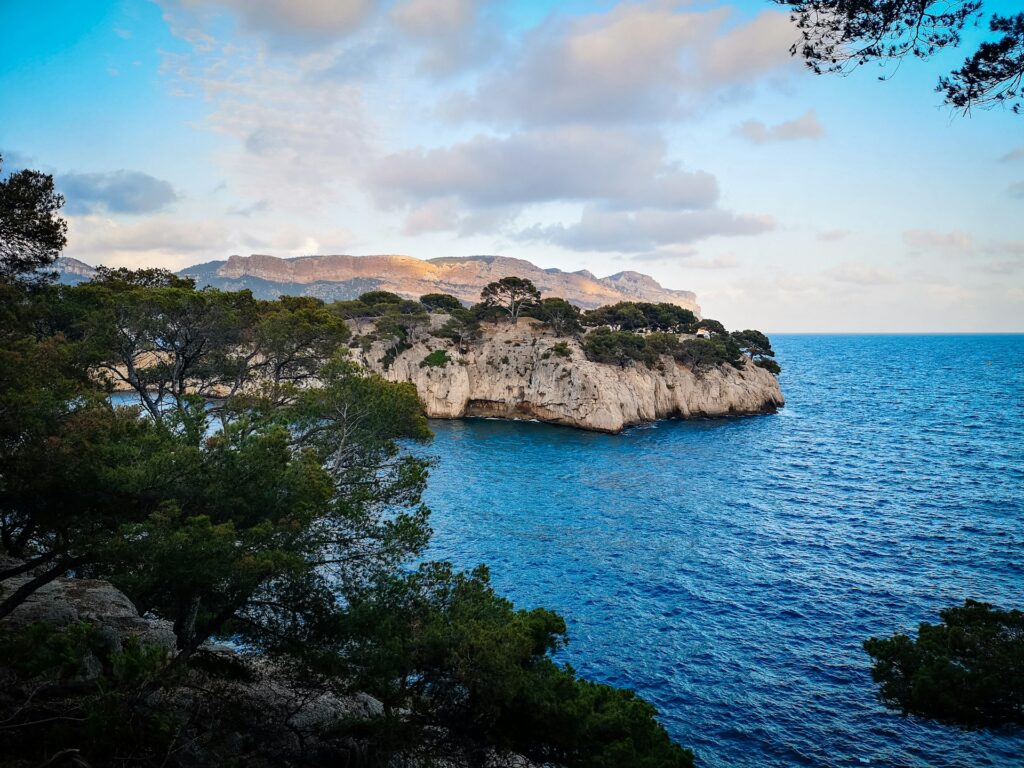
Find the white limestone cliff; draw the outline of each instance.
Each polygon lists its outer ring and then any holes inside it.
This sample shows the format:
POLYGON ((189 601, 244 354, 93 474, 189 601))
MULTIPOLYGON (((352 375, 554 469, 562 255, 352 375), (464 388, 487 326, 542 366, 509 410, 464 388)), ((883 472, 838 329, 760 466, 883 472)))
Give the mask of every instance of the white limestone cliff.
MULTIPOLYGON (((379 341, 366 350, 352 350, 362 365, 390 380, 414 382, 430 418, 493 417, 536 420, 592 430, 615 433, 631 425, 667 418, 686 418, 767 413, 785 404, 777 376, 747 361, 741 369, 726 366, 697 374, 668 356, 662 358, 660 369, 640 365, 625 367, 588 361, 578 341, 558 338, 527 317, 516 324, 486 324, 483 337, 461 349, 453 342, 418 332, 411 340, 411 347, 401 352, 387 368, 383 363, 385 347, 379 341), (443 349, 451 361, 441 367, 420 365, 429 353, 443 349), (569 357, 557 354, 552 348, 563 341, 569 349, 569 357)), ((434 324, 444 320, 434 315, 434 324)))

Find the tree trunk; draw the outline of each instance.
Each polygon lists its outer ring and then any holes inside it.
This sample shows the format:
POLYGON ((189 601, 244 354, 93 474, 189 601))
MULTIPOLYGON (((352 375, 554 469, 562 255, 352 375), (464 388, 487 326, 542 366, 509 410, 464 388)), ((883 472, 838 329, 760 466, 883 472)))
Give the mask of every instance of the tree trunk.
POLYGON ((0 571, 0 581, 18 576, 50 561, 57 557, 57 552, 51 552, 28 561, 24 562, 19 565, 0 571))
POLYGON ((7 617, 20 605, 26 601, 34 592, 64 574, 71 568, 84 562, 81 558, 62 561, 52 568, 24 584, 8 596, 0 605, 0 619, 7 617))
POLYGON ((173 630, 176 636, 176 642, 179 650, 191 649, 195 635, 195 627, 200 601, 198 597, 193 596, 183 610, 179 608, 178 615, 175 619, 173 630))

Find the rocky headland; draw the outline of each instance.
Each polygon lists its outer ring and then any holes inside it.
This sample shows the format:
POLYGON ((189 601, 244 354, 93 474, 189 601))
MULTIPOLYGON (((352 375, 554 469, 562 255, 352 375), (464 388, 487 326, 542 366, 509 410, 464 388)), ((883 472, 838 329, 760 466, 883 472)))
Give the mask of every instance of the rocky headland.
MULTIPOLYGON (((558 337, 533 318, 521 318, 518 323, 484 323, 482 337, 464 345, 431 335, 425 327, 410 336, 408 346, 388 361, 386 341, 352 350, 361 364, 389 380, 414 382, 430 418, 491 417, 540 421, 615 434, 628 426, 668 418, 689 418, 770 413, 785 404, 777 376, 745 359, 740 367, 726 366, 695 372, 666 354, 654 368, 643 365, 622 366, 588 360, 578 339, 558 337), (445 362, 430 364, 425 359, 435 353, 443 350, 445 362)), ((357 335, 372 329, 364 323, 353 328, 357 335)), ((443 316, 431 315, 431 326, 436 328, 443 320, 443 316)))

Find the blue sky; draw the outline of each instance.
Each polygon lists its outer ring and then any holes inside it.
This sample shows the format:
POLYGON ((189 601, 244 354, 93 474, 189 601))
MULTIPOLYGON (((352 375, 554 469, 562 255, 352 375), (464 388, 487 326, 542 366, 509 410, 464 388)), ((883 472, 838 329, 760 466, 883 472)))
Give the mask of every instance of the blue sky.
MULTIPOLYGON (((91 263, 180 267, 233 254, 402 253, 423 257, 496 253, 529 259, 542 266, 607 274, 630 269, 651 274, 666 286, 695 290, 706 313, 730 325, 780 331, 1024 331, 1024 119, 996 110, 959 118, 941 104, 934 82, 963 58, 964 50, 945 53, 930 62, 907 62, 885 83, 872 66, 845 77, 815 77, 787 55, 794 30, 768 2, 502 2, 482 0, 253 0, 167 0, 163 2, 93 2, 0 3, 0 22, 8 34, 0 54, 0 147, 8 170, 24 164, 54 173, 69 199, 69 254, 91 263)), ((985 9, 1010 11, 1006 0, 985 9)))

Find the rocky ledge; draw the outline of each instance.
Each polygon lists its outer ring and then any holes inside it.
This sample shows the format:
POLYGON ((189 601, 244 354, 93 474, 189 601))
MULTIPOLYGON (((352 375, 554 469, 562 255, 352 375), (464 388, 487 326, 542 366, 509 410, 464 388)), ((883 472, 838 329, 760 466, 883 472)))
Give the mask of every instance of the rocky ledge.
MULTIPOLYGON (((420 330, 408 339, 409 345, 387 364, 385 341, 354 352, 364 366, 390 380, 414 382, 430 418, 492 417, 541 421, 614 434, 629 426, 669 418, 690 418, 769 413, 785 404, 777 377, 747 360, 740 368, 725 366, 697 373, 666 355, 654 369, 641 364, 628 367, 588 361, 578 340, 557 337, 536 321, 525 317, 516 323, 485 324, 482 338, 463 346, 420 330), (424 364, 428 355, 443 350, 448 361, 438 365, 424 364)), ((445 318, 433 315, 430 323, 436 328, 445 318)), ((367 328, 355 328, 356 333, 366 333, 367 328)))

